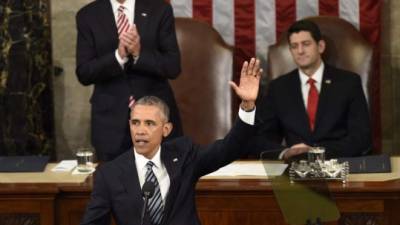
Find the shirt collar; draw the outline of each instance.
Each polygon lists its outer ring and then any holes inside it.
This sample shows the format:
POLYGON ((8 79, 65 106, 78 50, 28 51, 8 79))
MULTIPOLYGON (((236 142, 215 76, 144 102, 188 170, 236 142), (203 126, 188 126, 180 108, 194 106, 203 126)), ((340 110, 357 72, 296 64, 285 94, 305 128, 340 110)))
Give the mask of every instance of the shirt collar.
POLYGON ((323 75, 324 68, 324 64, 321 60, 321 63, 319 67, 314 74, 310 77, 304 73, 304 72, 299 69, 299 73, 302 86, 303 85, 307 85, 307 82, 309 78, 311 78, 315 80, 316 82, 316 84, 321 84, 323 75))
POLYGON ((145 168, 148 161, 152 161, 153 162, 155 167, 157 168, 161 168, 161 153, 160 155, 161 150, 161 146, 159 146, 157 151, 155 155, 154 155, 152 159, 148 159, 142 155, 137 153, 135 149, 134 148, 134 152, 135 158, 136 166, 141 169, 147 169, 145 168))
POLYGON ((110 0, 112 7, 114 15, 118 15, 117 12, 120 5, 123 5, 126 9, 129 12, 133 12, 135 0, 124 0, 126 1, 122 4, 120 3, 116 0, 110 0))

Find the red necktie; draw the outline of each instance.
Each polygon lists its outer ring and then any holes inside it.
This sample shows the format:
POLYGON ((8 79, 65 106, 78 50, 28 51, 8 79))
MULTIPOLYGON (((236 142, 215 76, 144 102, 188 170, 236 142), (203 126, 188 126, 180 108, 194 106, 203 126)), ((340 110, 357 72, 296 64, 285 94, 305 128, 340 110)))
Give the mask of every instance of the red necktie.
POLYGON ((119 36, 124 32, 128 31, 129 27, 130 27, 128 18, 124 12, 125 7, 121 5, 120 5, 118 9, 117 26, 118 32, 118 36, 119 36))
POLYGON ((318 101, 319 96, 318 91, 315 85, 315 83, 316 81, 311 78, 306 82, 310 85, 307 105, 307 109, 309 120, 309 124, 312 132, 314 130, 316 114, 317 111, 318 101))

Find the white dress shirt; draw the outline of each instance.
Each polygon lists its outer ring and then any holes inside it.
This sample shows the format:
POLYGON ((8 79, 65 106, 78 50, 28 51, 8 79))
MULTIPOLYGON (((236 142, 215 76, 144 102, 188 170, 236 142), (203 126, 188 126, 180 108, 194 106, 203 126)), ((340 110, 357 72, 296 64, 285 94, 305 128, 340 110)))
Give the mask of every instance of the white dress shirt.
MULTIPOLYGON (((160 145, 156 153, 152 159, 148 159, 142 155, 137 153, 135 149, 134 151, 135 159, 135 163, 139 180, 140 185, 142 188, 145 182, 145 177, 147 170, 146 165, 148 161, 153 161, 154 165, 152 169, 158 181, 160 188, 161 195, 165 205, 165 200, 167 197, 170 186, 170 179, 165 166, 161 160, 160 154, 161 150, 160 145)), ((244 122, 254 126, 255 114, 256 109, 250 112, 246 112, 240 108, 239 113, 239 118, 244 122)))
POLYGON ((304 72, 299 69, 299 74, 301 83, 301 87, 302 95, 305 107, 307 109, 308 96, 310 87, 310 86, 311 85, 306 82, 311 78, 316 81, 314 84, 316 87, 319 94, 321 90, 322 78, 323 78, 324 64, 322 61, 319 67, 313 75, 311 76, 306 75, 304 72))
POLYGON ((145 182, 145 177, 147 170, 147 169, 146 165, 148 161, 153 161, 154 165, 152 169, 156 177, 159 184, 160 188, 161 195, 164 202, 167 196, 170 185, 170 181, 169 176, 165 167, 161 160, 160 153, 160 146, 159 146, 157 151, 153 158, 152 159, 148 159, 142 155, 137 153, 136 150, 134 151, 135 157, 135 163, 139 179, 140 184, 141 188, 145 182))
POLYGON ((125 7, 124 12, 128 19, 130 25, 132 25, 134 23, 135 7, 135 0, 125 0, 122 4, 120 3, 116 0, 110 0, 111 2, 113 12, 115 20, 116 25, 117 24, 118 14, 118 9, 121 5, 125 7))

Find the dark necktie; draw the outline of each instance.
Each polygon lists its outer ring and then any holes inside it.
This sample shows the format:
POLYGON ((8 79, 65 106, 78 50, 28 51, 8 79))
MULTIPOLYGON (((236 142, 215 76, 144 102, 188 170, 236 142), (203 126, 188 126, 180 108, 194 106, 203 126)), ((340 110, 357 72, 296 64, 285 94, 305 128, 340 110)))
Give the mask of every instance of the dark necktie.
POLYGON ((319 96, 318 91, 315 85, 315 83, 316 81, 311 78, 306 82, 310 85, 309 91, 307 105, 307 109, 309 120, 309 124, 312 132, 314 130, 315 124, 316 115, 318 103, 319 96))
POLYGON ((158 225, 160 224, 163 217, 164 206, 163 203, 161 195, 160 188, 158 181, 152 169, 154 165, 153 161, 148 161, 147 165, 146 163, 147 171, 145 177, 145 181, 154 183, 155 187, 155 190, 153 195, 149 200, 147 205, 149 214, 150 220, 153 225, 158 225))

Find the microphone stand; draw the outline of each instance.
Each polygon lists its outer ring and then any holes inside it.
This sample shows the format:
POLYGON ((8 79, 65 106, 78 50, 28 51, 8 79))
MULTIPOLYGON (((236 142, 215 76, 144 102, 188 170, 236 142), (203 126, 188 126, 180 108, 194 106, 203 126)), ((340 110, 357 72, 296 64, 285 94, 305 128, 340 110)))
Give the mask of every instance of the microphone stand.
POLYGON ((142 194, 144 198, 144 202, 142 210, 141 218, 141 222, 140 225, 143 225, 144 223, 144 218, 147 211, 147 205, 149 198, 151 198, 153 196, 155 188, 155 184, 151 182, 147 181, 149 182, 145 182, 142 188, 142 194))
POLYGON ((149 197, 148 193, 147 195, 146 193, 144 196, 144 202, 142 210, 141 218, 141 222, 140 225, 143 225, 144 223, 144 217, 147 211, 147 205, 149 197))

